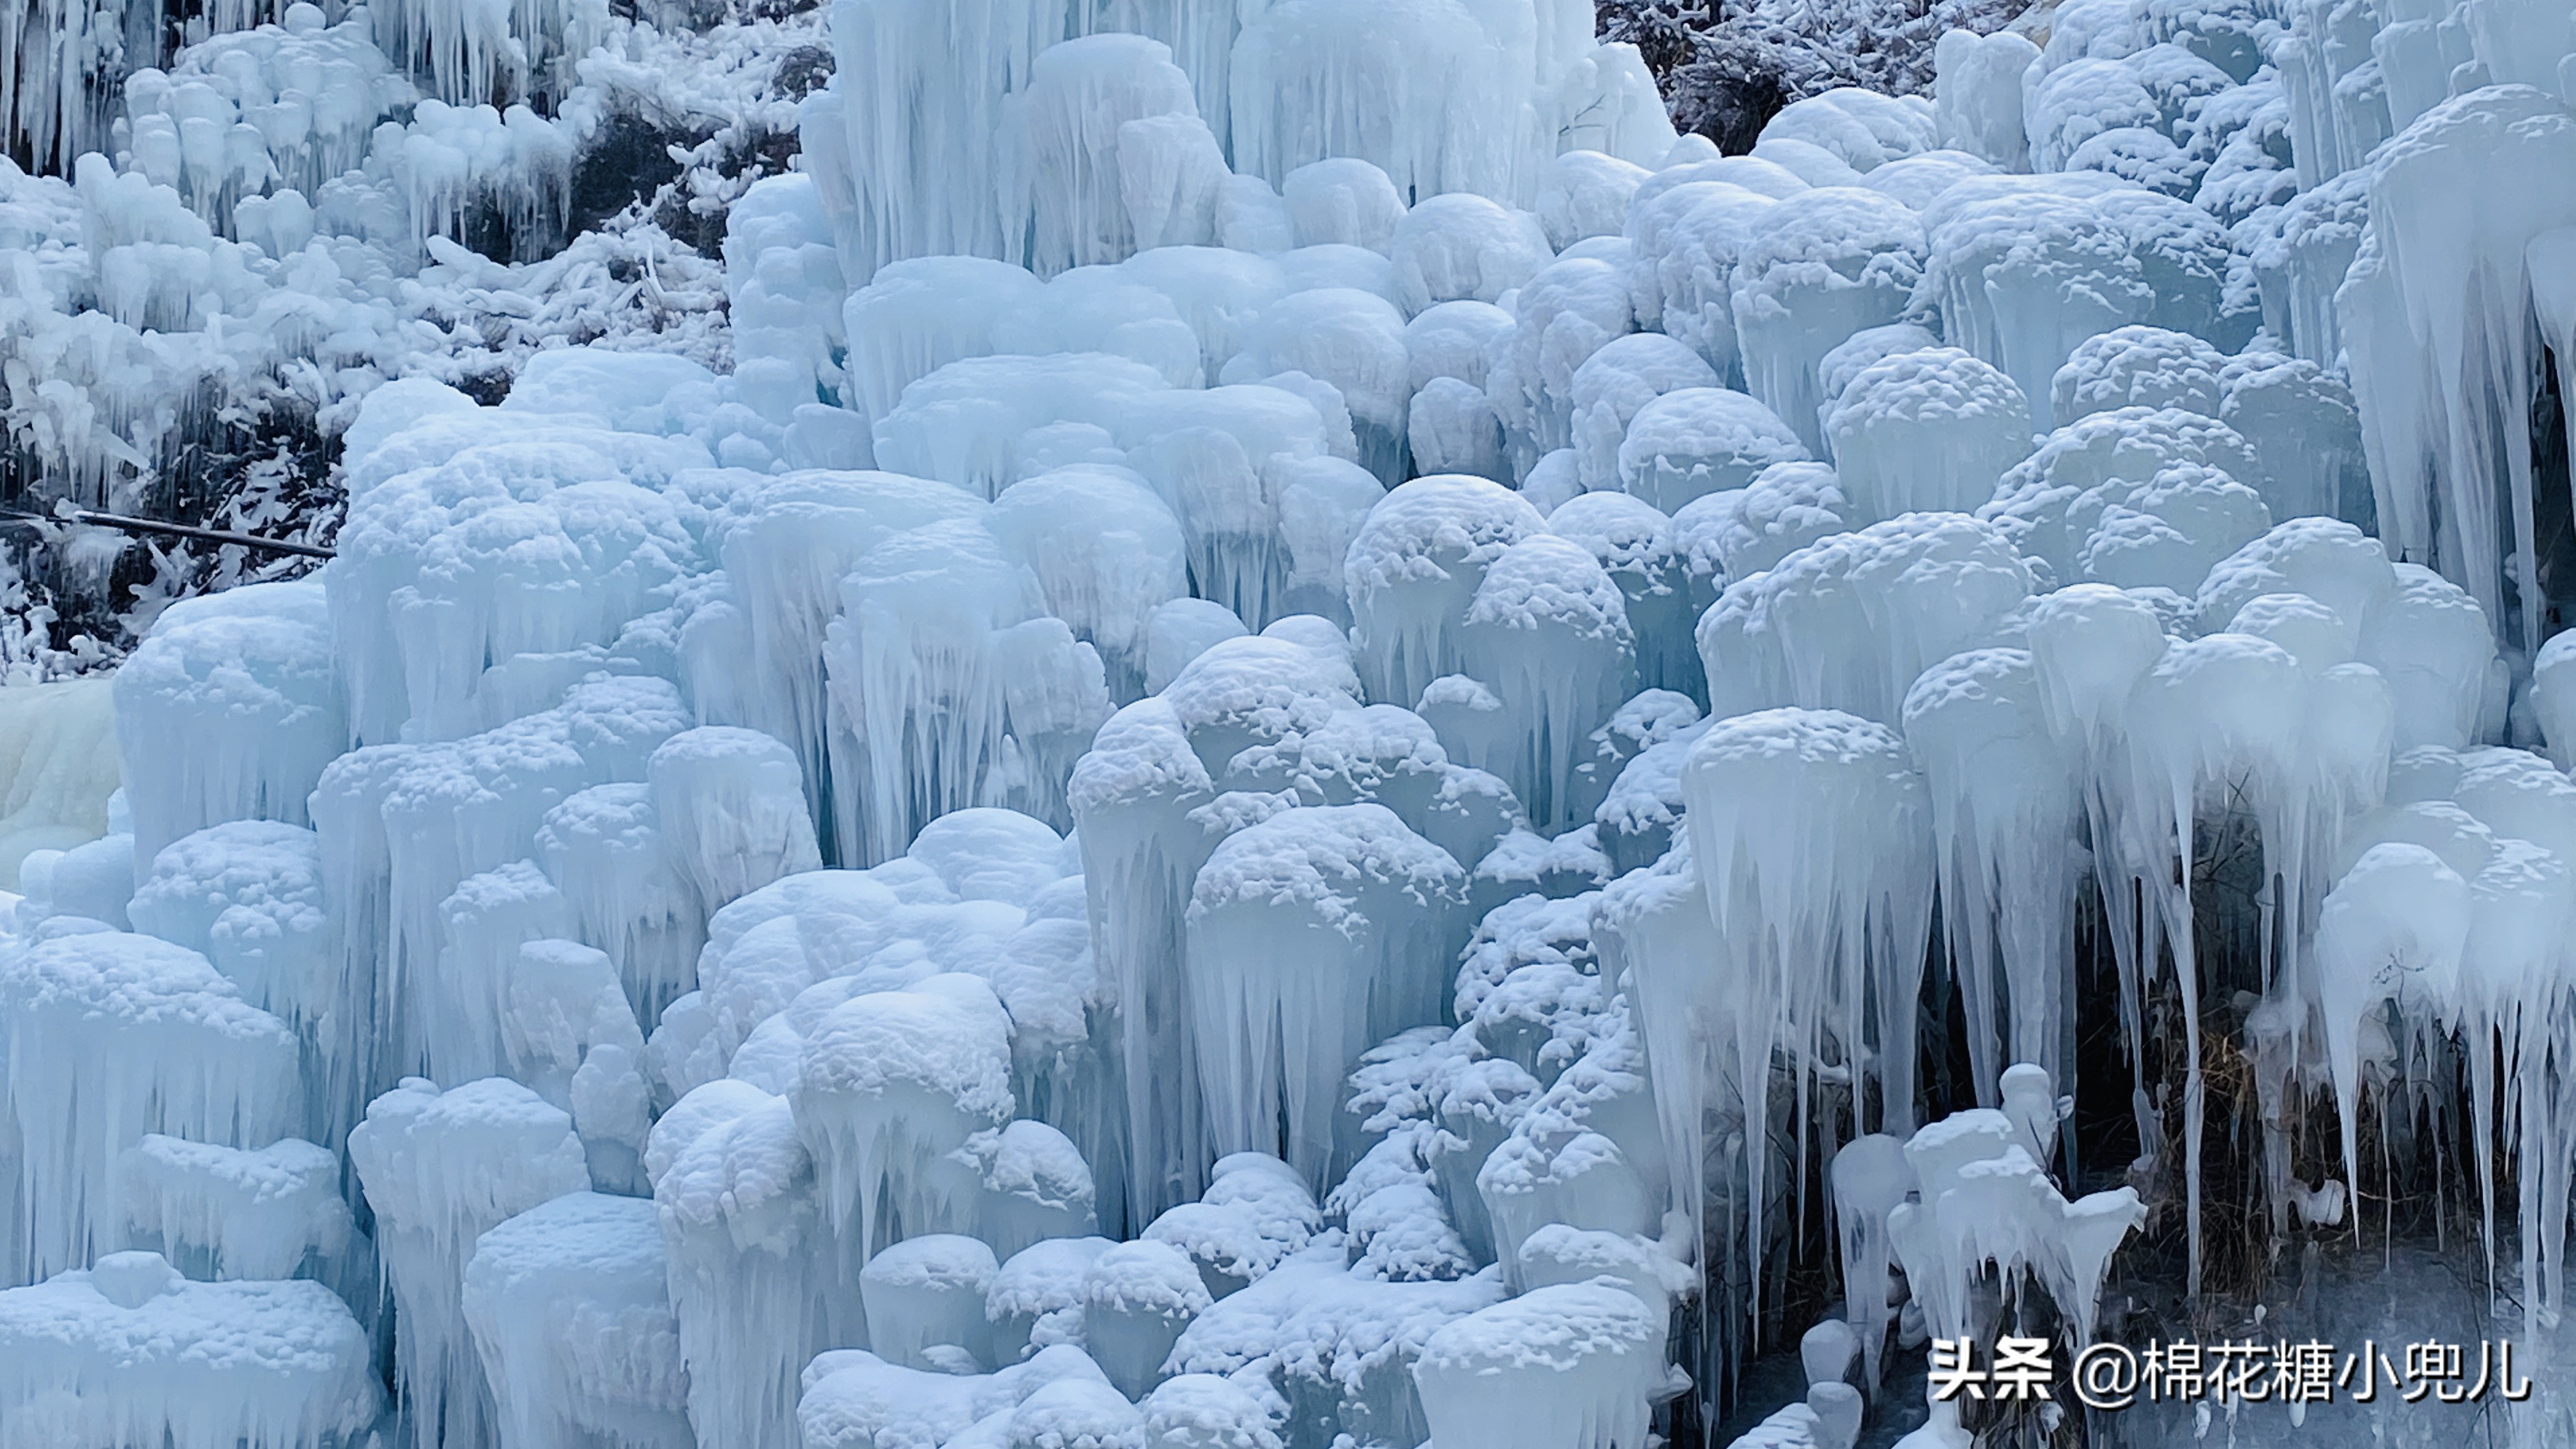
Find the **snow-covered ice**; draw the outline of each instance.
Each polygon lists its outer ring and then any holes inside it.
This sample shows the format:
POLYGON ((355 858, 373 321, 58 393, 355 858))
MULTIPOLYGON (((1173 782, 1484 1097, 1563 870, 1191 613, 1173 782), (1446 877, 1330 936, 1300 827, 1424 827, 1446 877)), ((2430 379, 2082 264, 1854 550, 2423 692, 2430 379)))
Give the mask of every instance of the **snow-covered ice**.
MULTIPOLYGON (((762 6, 415 0, 87 12, 50 0, 0 15, 0 402, 13 500, 187 518, 329 548, 328 563, 31 519, 1 565, 0 1445, 797 1445, 818 1449, 1643 1449, 1650 1442, 2001 1444, 2011 1427, 1894 1392, 1923 1339, 2029 1328, 2059 1347, 2317 1306, 2314 1273, 2431 1238, 2543 1377, 2562 1365, 2576 898, 2576 548, 2567 525, 2576 295, 2576 28, 2551 5, 2077 0, 2028 15, 1763 6, 1726 19, 1552 0, 762 6), (1672 127, 1799 27, 1914 56, 1882 74, 1834 36, 1720 147, 1672 127), (1784 1405, 1749 1360, 1797 1347, 1804 1397, 1784 1405), (2290 1303, 2244 1274, 2299 1263, 2290 1303)), ((2493 1418, 2499 1443, 2566 1443, 2564 1396, 2493 1418)), ((2271 1443, 2278 1409, 2242 1403, 2230 1432, 2271 1443)))

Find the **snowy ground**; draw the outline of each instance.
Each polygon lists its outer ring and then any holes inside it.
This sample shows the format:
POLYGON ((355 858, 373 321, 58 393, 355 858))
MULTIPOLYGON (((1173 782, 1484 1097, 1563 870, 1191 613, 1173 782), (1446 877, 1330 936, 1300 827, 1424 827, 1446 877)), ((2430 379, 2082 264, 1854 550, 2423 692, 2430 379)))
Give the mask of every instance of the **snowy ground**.
POLYGON ((2559 0, 2070 0, 2053 8, 1589 5, 1572 0, 835 0, 831 6, 424 0, 83 9, 37 0, 0 10, 1 503, 173 516, 333 549, 327 565, 23 519, 0 588, 0 1159, 0 1448, 1591 1449, 2576 1442, 2563 1270, 2576 1149, 2576 559, 2576 25, 2559 0), (2071 1365, 2102 1346, 2373 1341, 2424 1398, 2083 1407, 2071 1365), (1935 1403, 1936 1345, 2014 1338, 2055 1356, 2042 1395, 1935 1403), (2514 1346, 2532 1398, 2442 1404, 2409 1345, 2514 1346))

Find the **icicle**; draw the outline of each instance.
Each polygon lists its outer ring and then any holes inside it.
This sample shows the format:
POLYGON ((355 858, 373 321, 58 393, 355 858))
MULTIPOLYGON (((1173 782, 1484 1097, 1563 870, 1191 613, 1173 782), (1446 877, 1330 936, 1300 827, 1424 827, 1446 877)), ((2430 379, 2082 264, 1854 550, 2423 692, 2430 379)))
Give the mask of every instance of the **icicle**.
POLYGON ((1913 1171, 1895 1137, 1870 1133, 1843 1147, 1831 1163, 1831 1178, 1845 1292, 1844 1317, 1858 1337, 1867 1384, 1880 1383, 1886 1335, 1892 1311, 1889 1305, 1890 1271, 1896 1261, 1896 1249, 1889 1235, 1888 1216, 1903 1204, 1913 1185, 1913 1171))
POLYGON ((2447 100, 2415 121, 2374 163, 2369 187, 2372 266, 2360 264, 2338 297, 2380 501, 2379 524, 2402 557, 2438 567, 2465 588, 2514 645, 2537 647, 2543 602, 2537 589, 2529 426, 2535 296, 2526 250, 2539 235, 2576 222, 2576 199, 2543 180, 2576 170, 2576 124, 2556 99, 2522 87, 2499 87, 2447 100))
MULTIPOLYGON (((1903 743, 1884 728, 1839 712, 1783 709, 1720 720, 1692 746, 1683 777, 1693 857, 1709 915, 1737 981, 1731 1013, 1746 1124, 1766 1123, 1773 1057, 1784 1051, 1802 1095, 1831 1038, 1852 1081, 1856 1114, 1866 1121, 1863 1063, 1874 1060, 1879 1102, 1875 1120, 1902 1131, 1914 1121, 1914 1003, 1929 924, 1934 874, 1926 790, 1903 743)), ((1757 1138, 1747 1143, 1749 1278, 1759 1282, 1767 1150, 1757 1138)), ((1676 1163, 1698 1160, 1696 1128, 1667 1144, 1676 1163)), ((1658 988, 1648 987, 1646 1011, 1653 1021, 1658 988)))
POLYGON ((723 532, 722 557, 750 618, 752 686, 747 717, 719 722, 752 726, 783 740, 796 752, 823 859, 828 863, 860 857, 860 844, 834 838, 838 814, 826 750, 831 728, 824 659, 827 627, 842 607, 841 583, 860 558, 893 533, 936 520, 970 516, 979 509, 974 499, 954 487, 883 473, 787 475, 736 501, 736 520, 723 532))
POLYGON ((1929 786, 1933 834, 1940 859, 1942 916, 1967 1018, 1974 1090, 1980 1103, 1997 1104, 2005 1061, 2036 1062, 2053 1076, 2069 1073, 2061 1044, 2071 1038, 2075 994, 2075 916, 2085 856, 2081 841, 2083 797, 2077 760, 2049 729, 2039 674, 2026 651, 1994 649, 1959 654, 1925 671, 1908 693, 1903 711, 1905 736, 1929 786), (2009 1002, 2007 1026, 1993 1020, 2000 983, 2009 1002))

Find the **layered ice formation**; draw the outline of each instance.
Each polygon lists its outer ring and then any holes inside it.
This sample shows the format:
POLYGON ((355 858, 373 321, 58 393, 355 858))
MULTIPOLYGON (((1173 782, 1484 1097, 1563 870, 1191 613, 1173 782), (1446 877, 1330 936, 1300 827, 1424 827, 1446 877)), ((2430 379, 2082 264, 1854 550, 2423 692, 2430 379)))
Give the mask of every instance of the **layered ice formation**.
MULTIPOLYGON (((2560 6, 2071 1, 2009 31, 1944 35, 1930 97, 1823 88, 1777 110, 1747 156, 1674 135, 1642 57, 1568 0, 1114 4, 837 0, 825 18, 576 0, 0 13, 0 414, 65 498, 139 507, 207 418, 250 430, 286 397, 335 443, 346 514, 322 568, 153 606, 112 683, 48 684, 2 639, 0 865, 17 883, 0 928, 0 1446, 1522 1449, 2022 1443, 2056 1430, 1994 1402, 1924 1408, 1901 1385, 1924 1340, 2036 1335, 2059 1352, 2235 1320, 2319 1330, 2317 1265, 2430 1237, 2535 1378, 2562 1366, 2576 968, 2576 548, 2569 527, 2576 290, 2576 34, 2560 6), (722 331, 536 330, 496 381, 440 350, 592 264, 583 178, 681 36, 719 37, 728 76, 806 39, 792 168, 723 197, 722 331), (1805 1397, 1784 1407, 1757 1359, 1797 1346, 1805 1397)), ((2498 1443, 2566 1444, 2576 1423, 2558 1386, 2487 1420, 2498 1443)), ((669 309, 678 282, 635 262, 617 304, 669 309)), ((2249 1443, 2303 1421, 2249 1400, 2225 1409, 2249 1443)))

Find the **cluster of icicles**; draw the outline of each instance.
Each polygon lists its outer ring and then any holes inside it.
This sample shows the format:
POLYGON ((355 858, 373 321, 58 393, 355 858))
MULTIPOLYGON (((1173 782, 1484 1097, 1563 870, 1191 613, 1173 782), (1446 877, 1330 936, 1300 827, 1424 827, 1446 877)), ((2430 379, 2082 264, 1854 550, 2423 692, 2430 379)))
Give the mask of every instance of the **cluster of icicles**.
POLYGON ((0 976, 0 1330, 0 1444, 685 1444, 1639 1449, 1684 1393, 1711 1423, 1816 1180, 1830 1190, 1845 1311, 1806 1344, 1811 1390, 1756 1438, 1848 1447, 1895 1346, 1985 1331, 2003 1297, 2045 1292, 2076 1342, 2144 1202, 2058 1175, 2080 1007, 2117 1012, 2148 1170, 2172 1176, 2200 1276, 2204 982, 2259 979, 2241 1045, 2270 1108, 2265 1189, 2279 1221, 2345 1222, 2360 1119, 2444 1037, 2467 1043, 2492 1251, 2498 1162, 2516 1155, 2526 1313, 2560 1311, 2576 782, 2521 742, 2576 747, 2576 650, 2541 642, 2502 545, 2530 495, 2438 465, 2437 437, 2484 456, 2519 389, 2431 344, 2558 327, 2551 179, 2576 133, 2561 99, 2462 68, 2393 139, 2320 152, 2305 53, 2326 14, 2069 4, 2044 51, 2015 36, 1945 40, 1938 102, 1839 91, 1791 105, 1741 158, 1617 107, 1634 54, 1576 45, 1552 2, 1418 63, 1323 0, 1279 4, 1234 31, 976 42, 923 6, 843 2, 837 80, 807 110, 810 171, 761 183, 731 217, 736 373, 605 347, 543 352, 496 407, 419 378, 370 391, 343 438, 349 519, 322 574, 174 605, 115 680, 124 790, 105 840, 30 857, 0 976), (2197 960, 2194 831, 2240 814, 2260 833, 2259 961, 2197 960), (1957 988, 1978 1107, 1922 1123, 1916 1023, 1928 956, 1957 988), (2457 174, 2527 199, 2443 212, 2487 261, 2446 311, 2424 193, 2457 174), (2187 1081, 2178 1110, 2148 1089, 2149 1000, 2179 994, 2187 1081), (2115 1001, 2078 1001, 2077 920, 2097 909, 2118 965, 2115 1001), (2301 1130, 2333 1099, 2343 1179, 2297 1181, 2301 1130), (2315 334, 2323 267, 2346 349, 2382 347, 2345 382, 2315 334), (958 81, 922 116, 877 114, 923 75, 958 81), (2350 165, 2369 217, 2321 201, 2350 165))

